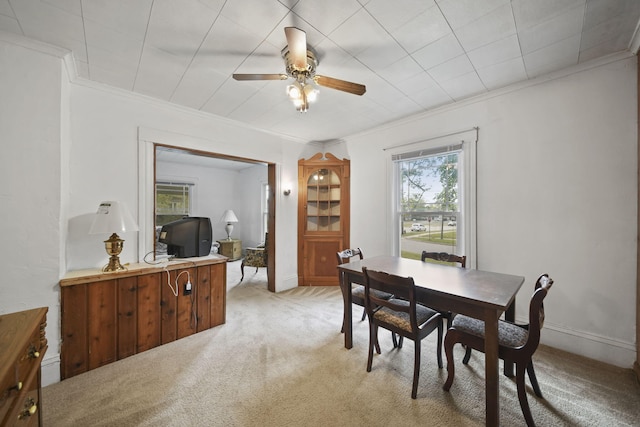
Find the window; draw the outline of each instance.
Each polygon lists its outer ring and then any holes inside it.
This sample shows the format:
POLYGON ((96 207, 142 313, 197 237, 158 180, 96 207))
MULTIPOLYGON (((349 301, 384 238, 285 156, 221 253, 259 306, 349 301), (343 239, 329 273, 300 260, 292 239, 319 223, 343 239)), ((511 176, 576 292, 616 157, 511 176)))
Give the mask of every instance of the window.
POLYGON ((476 268, 475 231, 476 194, 475 187, 475 148, 476 129, 463 132, 467 142, 461 139, 462 133, 436 138, 421 142, 390 148, 393 174, 393 214, 395 243, 394 252, 405 258, 420 259, 422 251, 437 252, 444 252, 467 256, 467 267, 476 268))
POLYGON ((155 214, 157 227, 189 215, 191 210, 191 197, 193 184, 183 183, 178 183, 158 182, 156 185, 156 210, 155 214))

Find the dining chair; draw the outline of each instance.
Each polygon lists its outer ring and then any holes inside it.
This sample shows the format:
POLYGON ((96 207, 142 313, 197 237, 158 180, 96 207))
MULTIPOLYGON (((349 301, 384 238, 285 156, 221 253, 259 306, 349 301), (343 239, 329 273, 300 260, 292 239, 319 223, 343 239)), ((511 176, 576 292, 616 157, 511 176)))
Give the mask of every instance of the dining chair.
MULTIPOLYGON (((466 256, 462 255, 463 256, 452 254, 445 252, 433 252, 423 251, 421 255, 421 260, 424 262, 429 259, 430 259, 442 262, 450 263, 454 266, 458 266, 461 268, 466 268, 466 256)), ((455 314, 449 311, 442 310, 438 310, 443 317, 446 321, 447 328, 451 323, 452 319, 455 314)), ((466 349, 468 350, 470 357, 470 349, 466 349)))
MULTIPOLYGON (((516 363, 516 373, 515 377, 520 405, 528 427, 535 425, 529 406, 526 394, 524 373, 527 372, 536 396, 542 398, 542 394, 535 375, 532 358, 538 346, 540 339, 540 332, 544 322, 544 310, 543 301, 554 281, 546 274, 542 274, 536 282, 529 309, 529 324, 522 325, 500 320, 498 326, 499 346, 498 350, 499 358, 509 363, 516 363)), ((454 318, 451 326, 448 330, 444 342, 448 375, 447 379, 443 387, 444 391, 449 391, 454 379, 455 372, 453 354, 453 348, 456 343, 460 343, 467 347, 484 352, 484 322, 474 318, 458 314, 454 318)), ((462 363, 468 364, 466 356, 462 363)))
POLYGON ((411 398, 416 399, 420 368, 421 348, 421 340, 437 329, 438 334, 437 345, 437 359, 438 367, 442 369, 442 345, 443 325, 442 316, 436 311, 416 302, 416 287, 412 277, 402 277, 383 272, 370 270, 363 266, 365 295, 365 307, 369 321, 370 333, 367 367, 367 372, 371 372, 372 366, 374 345, 377 341, 378 328, 382 327, 403 338, 414 340, 414 369, 412 391, 411 398), (374 290, 386 292, 395 295, 390 299, 382 299, 377 297, 374 290))
MULTIPOLYGON (((357 259, 362 260, 363 258, 363 252, 359 247, 354 249, 347 249, 337 252, 337 258, 338 264, 347 263, 357 259)), ((360 285, 352 286, 352 303, 359 306, 363 307, 363 311, 361 321, 364 321, 366 317, 366 312, 364 300, 364 286, 360 285)), ((393 297, 393 295, 388 293, 375 291, 378 297, 384 299, 389 299, 393 297)), ((394 346, 395 348, 397 345, 397 341, 395 335, 392 335, 394 346)), ((379 345, 376 342, 376 349, 379 354, 380 352, 379 345)), ((341 329, 342 334, 344 331, 344 319, 341 329)))

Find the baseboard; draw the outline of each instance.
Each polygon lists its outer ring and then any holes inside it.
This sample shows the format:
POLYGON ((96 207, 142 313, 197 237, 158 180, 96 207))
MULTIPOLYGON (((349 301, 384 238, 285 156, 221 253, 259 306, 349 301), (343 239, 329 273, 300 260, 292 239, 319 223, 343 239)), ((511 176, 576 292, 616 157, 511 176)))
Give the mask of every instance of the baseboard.
POLYGON ((60 354, 55 354, 44 358, 41 364, 41 378, 42 386, 44 387, 48 385, 60 382, 60 354))
POLYGON ((276 292, 280 292, 295 288, 298 286, 298 276, 296 275, 291 275, 288 277, 284 278, 280 281, 278 282, 282 284, 276 288, 276 292))
MULTIPOLYGON (((636 360, 637 356, 634 343, 617 340, 606 337, 568 329, 548 324, 548 321, 542 331, 541 343, 559 349, 627 369, 637 366, 636 360)), ((636 373, 640 372, 636 369, 636 373)))

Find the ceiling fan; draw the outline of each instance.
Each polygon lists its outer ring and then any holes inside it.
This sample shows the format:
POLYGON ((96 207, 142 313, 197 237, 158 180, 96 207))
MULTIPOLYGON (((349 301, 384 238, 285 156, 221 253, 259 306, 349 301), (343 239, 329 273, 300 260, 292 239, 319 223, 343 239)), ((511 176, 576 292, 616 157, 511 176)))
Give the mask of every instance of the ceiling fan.
POLYGON ((318 92, 316 85, 322 86, 358 95, 363 95, 367 89, 364 85, 316 74, 316 68, 319 62, 315 53, 307 46, 306 33, 295 27, 285 27, 285 34, 287 41, 287 45, 281 52, 286 64, 286 74, 233 74, 233 78, 238 81, 255 80, 285 80, 292 77, 295 81, 287 87, 287 93, 292 100, 298 111, 305 112, 309 109, 309 103, 314 101, 318 92))

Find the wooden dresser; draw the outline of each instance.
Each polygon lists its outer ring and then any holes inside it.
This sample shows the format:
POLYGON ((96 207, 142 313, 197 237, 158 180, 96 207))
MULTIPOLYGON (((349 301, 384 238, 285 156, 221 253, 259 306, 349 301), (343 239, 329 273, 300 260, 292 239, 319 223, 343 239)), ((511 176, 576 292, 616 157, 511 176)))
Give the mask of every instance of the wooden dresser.
POLYGON ((136 264, 128 266, 128 270, 107 273, 96 270, 71 271, 60 281, 61 293, 61 380, 65 379, 158 346, 225 323, 226 307, 226 257, 219 255, 211 255, 204 257, 178 259, 163 265, 136 264), (186 288, 188 280, 191 285, 190 293, 186 288))
POLYGON ((41 362, 47 347, 47 341, 45 337, 46 315, 48 309, 44 307, 0 316, 0 426, 37 426, 42 425, 41 416, 41 362))

